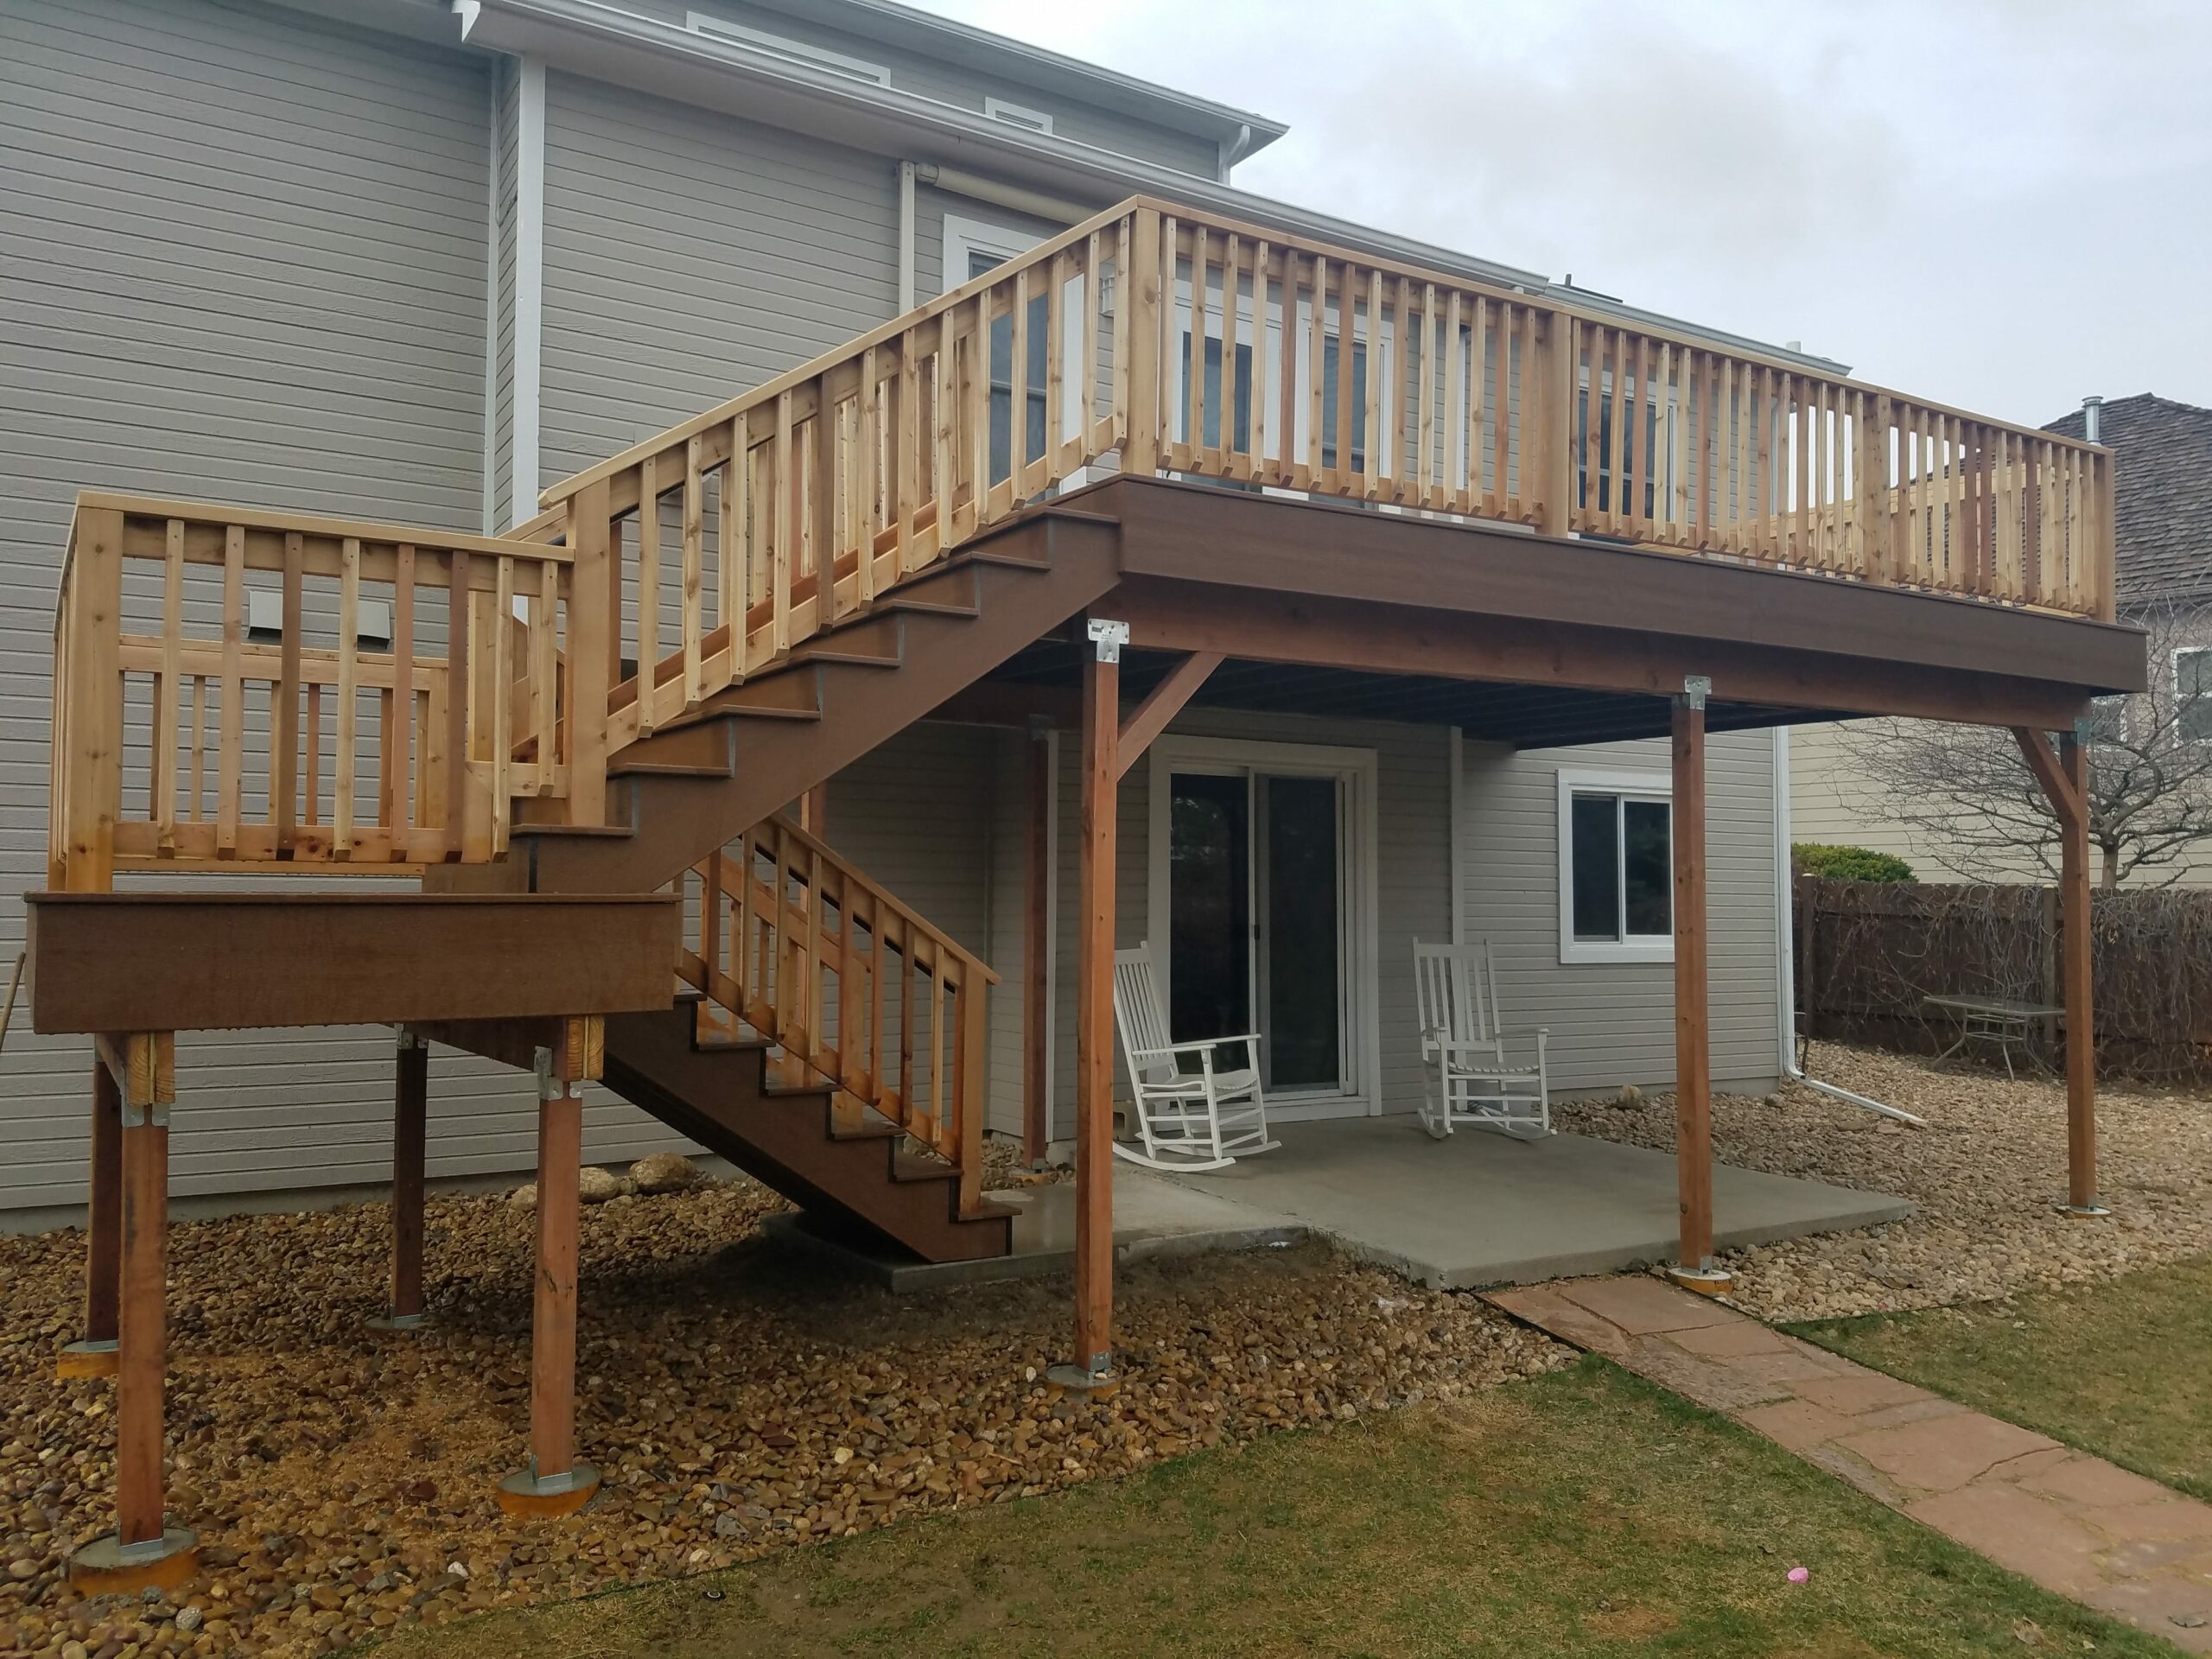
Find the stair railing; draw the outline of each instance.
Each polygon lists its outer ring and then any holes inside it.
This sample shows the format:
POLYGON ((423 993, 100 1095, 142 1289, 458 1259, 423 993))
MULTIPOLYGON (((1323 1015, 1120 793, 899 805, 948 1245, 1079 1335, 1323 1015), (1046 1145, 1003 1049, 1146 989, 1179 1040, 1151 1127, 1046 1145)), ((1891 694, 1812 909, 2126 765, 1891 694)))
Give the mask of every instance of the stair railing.
POLYGON ((679 957, 678 976, 804 1067, 804 1081, 829 1083, 848 1108, 870 1108, 957 1167, 963 1213, 973 1213, 980 1201, 986 1103, 988 988, 998 981, 988 967, 817 839, 780 817, 765 823, 703 861, 681 883, 696 926, 696 946, 679 957))
POLYGON ((569 551, 563 546, 92 493, 79 497, 56 604, 48 882, 58 890, 104 891, 118 868, 276 867, 404 873, 432 862, 487 862, 505 852, 515 802, 565 797, 568 785, 562 627, 575 624, 569 551))

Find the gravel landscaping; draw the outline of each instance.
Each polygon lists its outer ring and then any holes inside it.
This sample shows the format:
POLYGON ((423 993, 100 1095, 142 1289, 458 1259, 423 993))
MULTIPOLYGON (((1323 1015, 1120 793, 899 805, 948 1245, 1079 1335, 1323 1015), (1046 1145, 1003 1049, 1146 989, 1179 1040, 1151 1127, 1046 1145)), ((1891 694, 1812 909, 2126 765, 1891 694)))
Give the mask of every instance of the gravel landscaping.
MULTIPOLYGON (((1811 1075, 1925 1116, 1928 1128, 1914 1128, 1793 1084, 1770 1099, 1720 1096, 1713 1105, 1714 1154, 1727 1164, 1905 1196, 1919 1207, 1908 1220, 1847 1234, 1791 1241, 1729 1254, 1737 1303, 1765 1319, 1798 1320, 1999 1298, 2021 1289, 2080 1284, 2169 1262, 2212 1255, 2212 1100, 2106 1084, 2099 1105, 2101 1193, 2114 1216, 2096 1221, 2069 1217, 2057 1210, 2066 1192, 2064 1088, 2061 1082, 1967 1070, 1937 1070, 1921 1059, 1824 1044, 1815 1046, 1811 1075)), ((1582 1102, 1554 1113, 1560 1128, 1672 1152, 1675 1102, 1662 1094, 1631 1105, 1582 1102)))
POLYGON ((561 1522, 511 1522, 491 1502, 493 1484, 522 1459, 526 1426, 531 1214, 497 1196, 434 1201, 428 1215, 430 1328, 407 1338, 373 1337, 361 1323, 382 1306, 387 1218, 382 1206, 181 1224, 172 1233, 169 1507, 201 1534, 205 1573, 170 1602, 85 1601, 60 1577, 67 1548, 112 1526, 111 1384, 54 1380, 52 1357, 78 1320, 82 1236, 0 1239, 8 1319, 0 1336, 0 1652, 118 1659, 134 1653, 332 1652, 379 1630, 728 1565, 915 1514, 1048 1491, 1286 1427, 1329 1423, 1418 1399, 1449 1398, 1569 1363, 1571 1354, 1466 1297, 1424 1291, 1309 1245, 1243 1255, 1140 1263, 1119 1274, 1126 1385, 1103 1402, 1058 1397, 1042 1376, 1066 1344, 1065 1281, 1029 1281, 898 1299, 847 1283, 756 1230, 780 1199, 741 1180, 658 1197, 620 1196, 584 1211, 580 1374, 580 1446, 607 1471, 604 1495, 582 1516, 561 1522))

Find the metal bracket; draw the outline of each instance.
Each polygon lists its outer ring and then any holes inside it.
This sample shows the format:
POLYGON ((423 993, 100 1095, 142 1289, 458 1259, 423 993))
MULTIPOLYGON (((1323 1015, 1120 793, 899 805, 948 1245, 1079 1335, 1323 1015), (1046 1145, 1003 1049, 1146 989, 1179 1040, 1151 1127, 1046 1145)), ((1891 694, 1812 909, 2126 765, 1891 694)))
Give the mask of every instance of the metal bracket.
POLYGON ((2072 726, 2071 734, 2073 741, 2076 745, 2086 749, 2093 741, 2094 722, 2091 717, 2084 715, 2076 717, 2072 726))
POLYGON ((1096 659, 1102 663, 1114 664, 1119 661, 1121 650, 1129 639, 1129 626, 1124 621, 1094 618, 1087 620, 1087 634, 1096 651, 1096 659))
POLYGON ((409 1027, 402 1026, 396 1027, 396 1046, 401 1052, 427 1047, 427 1041, 409 1027))
POLYGON ((550 1047, 539 1046, 533 1051, 533 1064, 540 1103, 550 1103, 569 1098, 573 1091, 570 1084, 555 1076, 553 1063, 553 1052, 550 1047))
POLYGON ((120 1124, 125 1128, 147 1127, 167 1128, 170 1125, 171 1103, 159 1101, 148 1107, 134 1104, 126 1099, 120 1103, 120 1124))
POLYGON ((1687 709, 1701 711, 1705 709, 1712 690, 1712 681, 1708 676, 1688 676, 1683 682, 1680 700, 1687 709))

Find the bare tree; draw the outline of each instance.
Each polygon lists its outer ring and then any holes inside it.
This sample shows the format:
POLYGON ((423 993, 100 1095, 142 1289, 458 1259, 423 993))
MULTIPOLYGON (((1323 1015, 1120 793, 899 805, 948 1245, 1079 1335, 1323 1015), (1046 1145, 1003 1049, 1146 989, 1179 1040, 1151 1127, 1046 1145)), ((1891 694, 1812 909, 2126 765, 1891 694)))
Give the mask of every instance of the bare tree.
MULTIPOLYGON (((2144 695, 2101 700, 2095 710, 2089 748, 2090 842, 2101 859, 2101 884, 2110 889, 2126 879, 2157 887, 2178 880, 2194 844, 2212 842, 2212 653, 2183 665, 2176 654, 2212 646, 2212 614, 2203 607, 2163 603, 2132 608, 2125 620, 2146 629, 2151 686, 2144 695)), ((2058 826, 2048 802, 2008 731, 1984 727, 1891 719, 1841 727, 1841 746, 1861 773, 1873 782, 1889 814, 1946 848, 1946 861, 1976 880, 2016 879, 2031 861, 2055 879, 2060 859, 2058 826)))

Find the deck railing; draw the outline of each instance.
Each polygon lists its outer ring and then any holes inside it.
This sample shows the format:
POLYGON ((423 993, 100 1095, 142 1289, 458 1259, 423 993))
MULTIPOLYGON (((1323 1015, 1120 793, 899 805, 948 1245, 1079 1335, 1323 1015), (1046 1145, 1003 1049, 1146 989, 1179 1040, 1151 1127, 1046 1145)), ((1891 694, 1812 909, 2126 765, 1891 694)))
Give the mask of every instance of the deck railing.
POLYGON ((116 861, 238 861, 355 869, 498 857, 516 810, 589 826, 605 823, 607 760, 1088 468, 1177 473, 1863 582, 2109 620, 2113 609, 2110 452, 1538 295, 1370 257, 1159 201, 1132 200, 1080 224, 954 291, 546 491, 540 515, 504 539, 474 538, 109 496, 82 498, 57 620, 55 881, 105 885, 116 861), (270 644, 254 639, 248 589, 274 576, 281 620, 270 644), (395 631, 379 649, 346 620, 375 593, 395 631), (444 626, 443 654, 420 651, 414 632, 444 626), (326 741, 334 772, 326 814, 320 766, 326 741), (328 643, 306 645, 301 620, 321 625, 328 643))
POLYGON ((912 313, 552 487, 520 537, 568 543, 582 590, 608 593, 607 731, 578 746, 577 803, 591 799, 596 757, 667 722, 1086 467, 1173 472, 1875 583, 2109 619, 2113 605, 2110 453, 2095 446, 1984 419, 1803 365, 1617 319, 1552 298, 1365 256, 1168 204, 1135 199, 1083 223, 912 313))
POLYGON ((803 1080, 830 1083, 855 1128, 861 1107, 874 1110, 960 1169, 963 1211, 972 1211, 981 1192, 988 988, 997 978, 985 964, 798 826, 777 817, 703 861, 680 884, 696 928, 696 947, 680 957, 678 976, 804 1068, 803 1080))
POLYGON ((88 494, 79 499, 57 603, 49 849, 49 884, 56 889, 104 890, 118 867, 272 866, 394 872, 431 862, 490 861, 504 850, 516 801, 565 795, 561 622, 570 599, 566 548, 130 497, 88 494))

